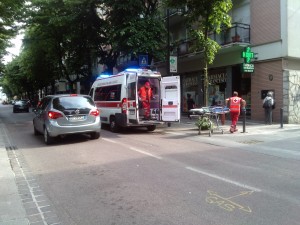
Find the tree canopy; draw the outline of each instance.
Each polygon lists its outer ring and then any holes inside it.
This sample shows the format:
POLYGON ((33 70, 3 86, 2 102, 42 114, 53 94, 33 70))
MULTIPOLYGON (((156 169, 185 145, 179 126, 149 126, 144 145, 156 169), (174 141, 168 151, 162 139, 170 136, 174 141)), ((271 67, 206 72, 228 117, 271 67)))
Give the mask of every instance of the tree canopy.
MULTIPOLYGON (((6 0, 0 6, 1 15, 0 20, 0 58, 5 52, 9 38, 16 34, 14 27, 16 21, 25 22, 25 34, 22 51, 19 57, 8 66, 1 81, 2 85, 7 85, 8 81, 17 78, 28 81, 31 85, 30 89, 37 90, 54 84, 55 80, 62 79, 67 79, 70 83, 78 81, 82 83, 88 83, 91 79, 95 65, 104 64, 110 73, 116 65, 119 55, 130 55, 135 58, 140 54, 147 54, 152 58, 162 60, 167 53, 160 48, 165 44, 166 29, 159 9, 161 2, 166 2, 168 7, 187 8, 186 14, 192 33, 197 39, 197 50, 203 50, 205 63, 212 63, 215 55, 220 46, 208 37, 209 32, 219 32, 223 25, 230 26, 230 18, 227 13, 232 8, 231 0, 130 0, 126 1, 120 0, 38 0, 26 1, 24 13, 20 13, 24 5, 22 0, 6 0), (4 10, 9 6, 11 10, 4 10)), ((14 84, 26 84, 23 82, 15 82, 14 84)), ((11 92, 22 89, 15 89, 11 88, 11 92)))
POLYGON ((187 22, 190 26, 191 37, 192 36, 196 38, 196 46, 195 51, 203 51, 204 71, 204 105, 208 105, 208 64, 212 64, 215 58, 215 56, 220 48, 219 44, 213 40, 209 38, 209 34, 213 32, 220 33, 222 27, 231 27, 231 18, 228 13, 232 7, 232 0, 167 0, 167 5, 170 7, 182 8, 186 8, 185 15, 187 19, 187 22))
POLYGON ((24 0, 1 0, 0 7, 0 73, 2 72, 4 67, 3 62, 3 58, 7 53, 6 49, 11 45, 9 40, 13 38, 17 33, 19 28, 18 23, 22 21, 23 9, 24 0))

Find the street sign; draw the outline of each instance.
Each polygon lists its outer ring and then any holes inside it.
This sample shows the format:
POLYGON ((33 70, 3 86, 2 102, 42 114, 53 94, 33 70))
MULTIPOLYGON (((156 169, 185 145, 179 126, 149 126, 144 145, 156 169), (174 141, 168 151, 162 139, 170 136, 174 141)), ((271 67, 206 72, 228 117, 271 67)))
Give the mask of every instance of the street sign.
POLYGON ((144 67, 148 66, 148 55, 139 55, 139 65, 140 67, 144 67))
POLYGON ((254 71, 254 64, 248 63, 243 63, 242 66, 242 72, 251 73, 255 72, 254 71))
POLYGON ((170 56, 170 62, 169 60, 170 64, 170 72, 172 73, 176 73, 177 71, 177 56, 170 56))

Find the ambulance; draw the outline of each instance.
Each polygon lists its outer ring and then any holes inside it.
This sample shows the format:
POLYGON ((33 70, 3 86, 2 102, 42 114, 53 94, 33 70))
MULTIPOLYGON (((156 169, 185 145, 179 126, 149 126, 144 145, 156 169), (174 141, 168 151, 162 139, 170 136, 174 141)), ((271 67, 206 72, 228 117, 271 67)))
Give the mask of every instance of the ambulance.
POLYGON ((157 125, 166 123, 169 125, 173 122, 180 122, 180 76, 172 76, 162 77, 160 73, 158 72, 147 69, 126 69, 126 70, 114 75, 99 76, 95 81, 91 87, 90 94, 94 101, 100 111, 100 115, 102 124, 109 124, 111 132, 119 132, 122 128, 135 127, 145 127, 149 131, 154 131, 157 125), (150 101, 150 118, 144 121, 144 110, 138 96, 140 87, 144 85, 146 81, 149 82, 153 93, 153 97, 150 101))

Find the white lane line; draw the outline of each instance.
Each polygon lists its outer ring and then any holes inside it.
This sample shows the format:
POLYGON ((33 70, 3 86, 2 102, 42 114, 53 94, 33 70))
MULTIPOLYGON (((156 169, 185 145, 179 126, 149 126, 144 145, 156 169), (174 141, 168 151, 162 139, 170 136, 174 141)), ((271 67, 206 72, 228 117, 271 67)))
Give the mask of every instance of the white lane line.
MULTIPOLYGON (((208 176, 225 182, 238 186, 244 188, 257 192, 261 192, 263 190, 238 182, 213 174, 197 169, 190 167, 186 166, 185 168, 192 171, 208 176)), ((159 156, 153 154, 142 150, 134 147, 128 146, 118 142, 110 140, 111 139, 101 138, 104 140, 113 143, 120 144, 132 150, 140 153, 157 159, 162 160, 163 158, 159 156)))
POLYGON ((119 143, 110 139, 104 138, 101 139, 112 143, 119 143))
POLYGON ((173 132, 168 131, 164 133, 170 134, 177 135, 187 135, 187 133, 173 132))
POLYGON ((202 174, 219 180, 235 185, 239 187, 245 188, 256 192, 260 192, 263 190, 244 184, 243 184, 239 182, 234 181, 223 177, 221 177, 217 175, 213 174, 197 169, 190 167, 185 167, 186 169, 202 174))
POLYGON ((118 144, 130 149, 130 150, 134 150, 133 151, 141 153, 145 155, 150 156, 157 159, 162 159, 162 157, 154 155, 154 154, 147 152, 137 148, 126 145, 116 141, 111 140, 106 138, 102 138, 103 140, 113 143, 118 144))
POLYGON ((162 157, 158 156, 155 155, 145 151, 132 147, 128 147, 132 150, 143 154, 156 158, 157 159, 162 159, 162 157))

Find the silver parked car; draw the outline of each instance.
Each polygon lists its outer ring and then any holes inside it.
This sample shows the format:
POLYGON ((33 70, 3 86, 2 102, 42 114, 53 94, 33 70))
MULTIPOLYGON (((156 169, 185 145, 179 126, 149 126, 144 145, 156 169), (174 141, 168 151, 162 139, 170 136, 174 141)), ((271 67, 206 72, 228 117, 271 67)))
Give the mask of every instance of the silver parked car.
POLYGON ((101 130, 100 114, 91 97, 87 95, 68 94, 66 95, 50 95, 43 98, 40 102, 37 107, 34 111, 36 115, 33 120, 34 131, 34 135, 43 134, 45 143, 50 144, 53 142, 55 137, 69 135, 69 134, 86 133, 91 135, 91 139, 99 139, 101 130))

